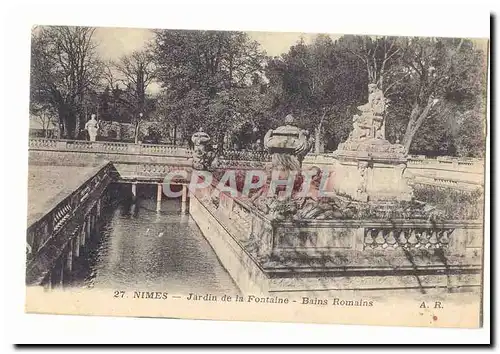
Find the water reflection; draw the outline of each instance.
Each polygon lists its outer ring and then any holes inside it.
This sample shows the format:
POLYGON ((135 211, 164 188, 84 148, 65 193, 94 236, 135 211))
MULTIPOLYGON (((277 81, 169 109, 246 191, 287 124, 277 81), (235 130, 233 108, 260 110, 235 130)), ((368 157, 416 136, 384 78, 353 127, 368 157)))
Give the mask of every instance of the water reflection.
POLYGON ((111 288, 119 290, 145 290, 168 291, 172 293, 207 292, 218 294, 239 292, 232 280, 220 263, 214 252, 191 217, 180 213, 181 208, 180 200, 162 200, 162 212, 156 212, 156 201, 152 199, 138 199, 136 203, 125 202, 110 210, 100 232, 99 239, 86 257, 87 263, 79 276, 81 285, 98 288, 111 288))

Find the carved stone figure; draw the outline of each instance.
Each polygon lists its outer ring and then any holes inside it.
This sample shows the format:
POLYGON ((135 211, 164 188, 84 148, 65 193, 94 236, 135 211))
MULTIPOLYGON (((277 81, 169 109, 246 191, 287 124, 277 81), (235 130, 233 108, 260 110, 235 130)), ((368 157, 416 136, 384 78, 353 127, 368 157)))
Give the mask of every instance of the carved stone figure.
POLYGON ((87 123, 86 122, 85 128, 88 132, 90 141, 96 141, 96 139, 98 132, 99 128, 99 124, 97 120, 94 118, 96 117, 95 114, 92 114, 91 117, 87 123))
POLYGON ((193 168, 197 170, 207 170, 210 166, 215 157, 215 154, 212 150, 209 144, 211 140, 210 136, 200 128, 198 132, 194 133, 191 138, 194 145, 193 154, 193 168))
POLYGON ((369 164, 367 161, 359 161, 358 164, 359 178, 360 176, 359 185, 357 191, 357 200, 367 201, 368 197, 366 192, 367 188, 367 171, 369 164))
POLYGON ((359 140, 371 138, 374 139, 385 139, 385 128, 384 115, 386 107, 386 100, 381 90, 377 88, 377 84, 370 84, 368 87, 369 97, 367 103, 357 108, 361 111, 361 115, 354 115, 353 120, 353 130, 349 136, 349 140, 359 140))

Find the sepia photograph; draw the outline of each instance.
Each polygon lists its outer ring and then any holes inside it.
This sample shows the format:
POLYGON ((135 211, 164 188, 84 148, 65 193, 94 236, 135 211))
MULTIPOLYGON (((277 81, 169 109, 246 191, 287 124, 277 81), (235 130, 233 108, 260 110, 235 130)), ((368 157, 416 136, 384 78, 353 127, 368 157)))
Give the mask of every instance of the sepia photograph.
POLYGON ((484 260, 485 172, 489 50, 489 39, 387 35, 131 28, 34 25, 31 31, 29 104, 28 197, 26 240, 26 313, 185 318, 196 319, 476 328, 482 325, 483 278, 484 260))

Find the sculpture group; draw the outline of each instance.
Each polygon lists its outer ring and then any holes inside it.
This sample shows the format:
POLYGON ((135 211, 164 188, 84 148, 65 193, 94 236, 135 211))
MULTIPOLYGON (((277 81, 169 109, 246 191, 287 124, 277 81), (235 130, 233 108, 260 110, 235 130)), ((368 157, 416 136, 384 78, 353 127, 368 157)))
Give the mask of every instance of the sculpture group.
POLYGON ((349 136, 349 140, 370 139, 385 139, 385 129, 384 112, 385 114, 387 100, 384 96, 382 91, 378 88, 376 84, 369 84, 368 89, 369 95, 367 103, 357 108, 362 112, 361 115, 354 115, 353 120, 353 130, 349 136))

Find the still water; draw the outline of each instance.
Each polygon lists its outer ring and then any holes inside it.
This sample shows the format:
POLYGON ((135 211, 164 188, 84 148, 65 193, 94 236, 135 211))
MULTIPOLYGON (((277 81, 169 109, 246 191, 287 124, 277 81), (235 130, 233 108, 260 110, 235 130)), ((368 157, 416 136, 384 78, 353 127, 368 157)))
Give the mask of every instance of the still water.
POLYGON ((150 197, 138 199, 134 205, 125 201, 107 209, 99 234, 94 236, 88 252, 80 266, 80 274, 76 274, 74 285, 95 288, 111 288, 115 290, 133 290, 164 291, 181 294, 193 292, 218 294, 238 292, 237 287, 220 263, 212 248, 203 236, 193 219, 187 214, 181 214, 181 202, 177 199, 163 199, 160 213, 156 212, 156 201, 150 197))

